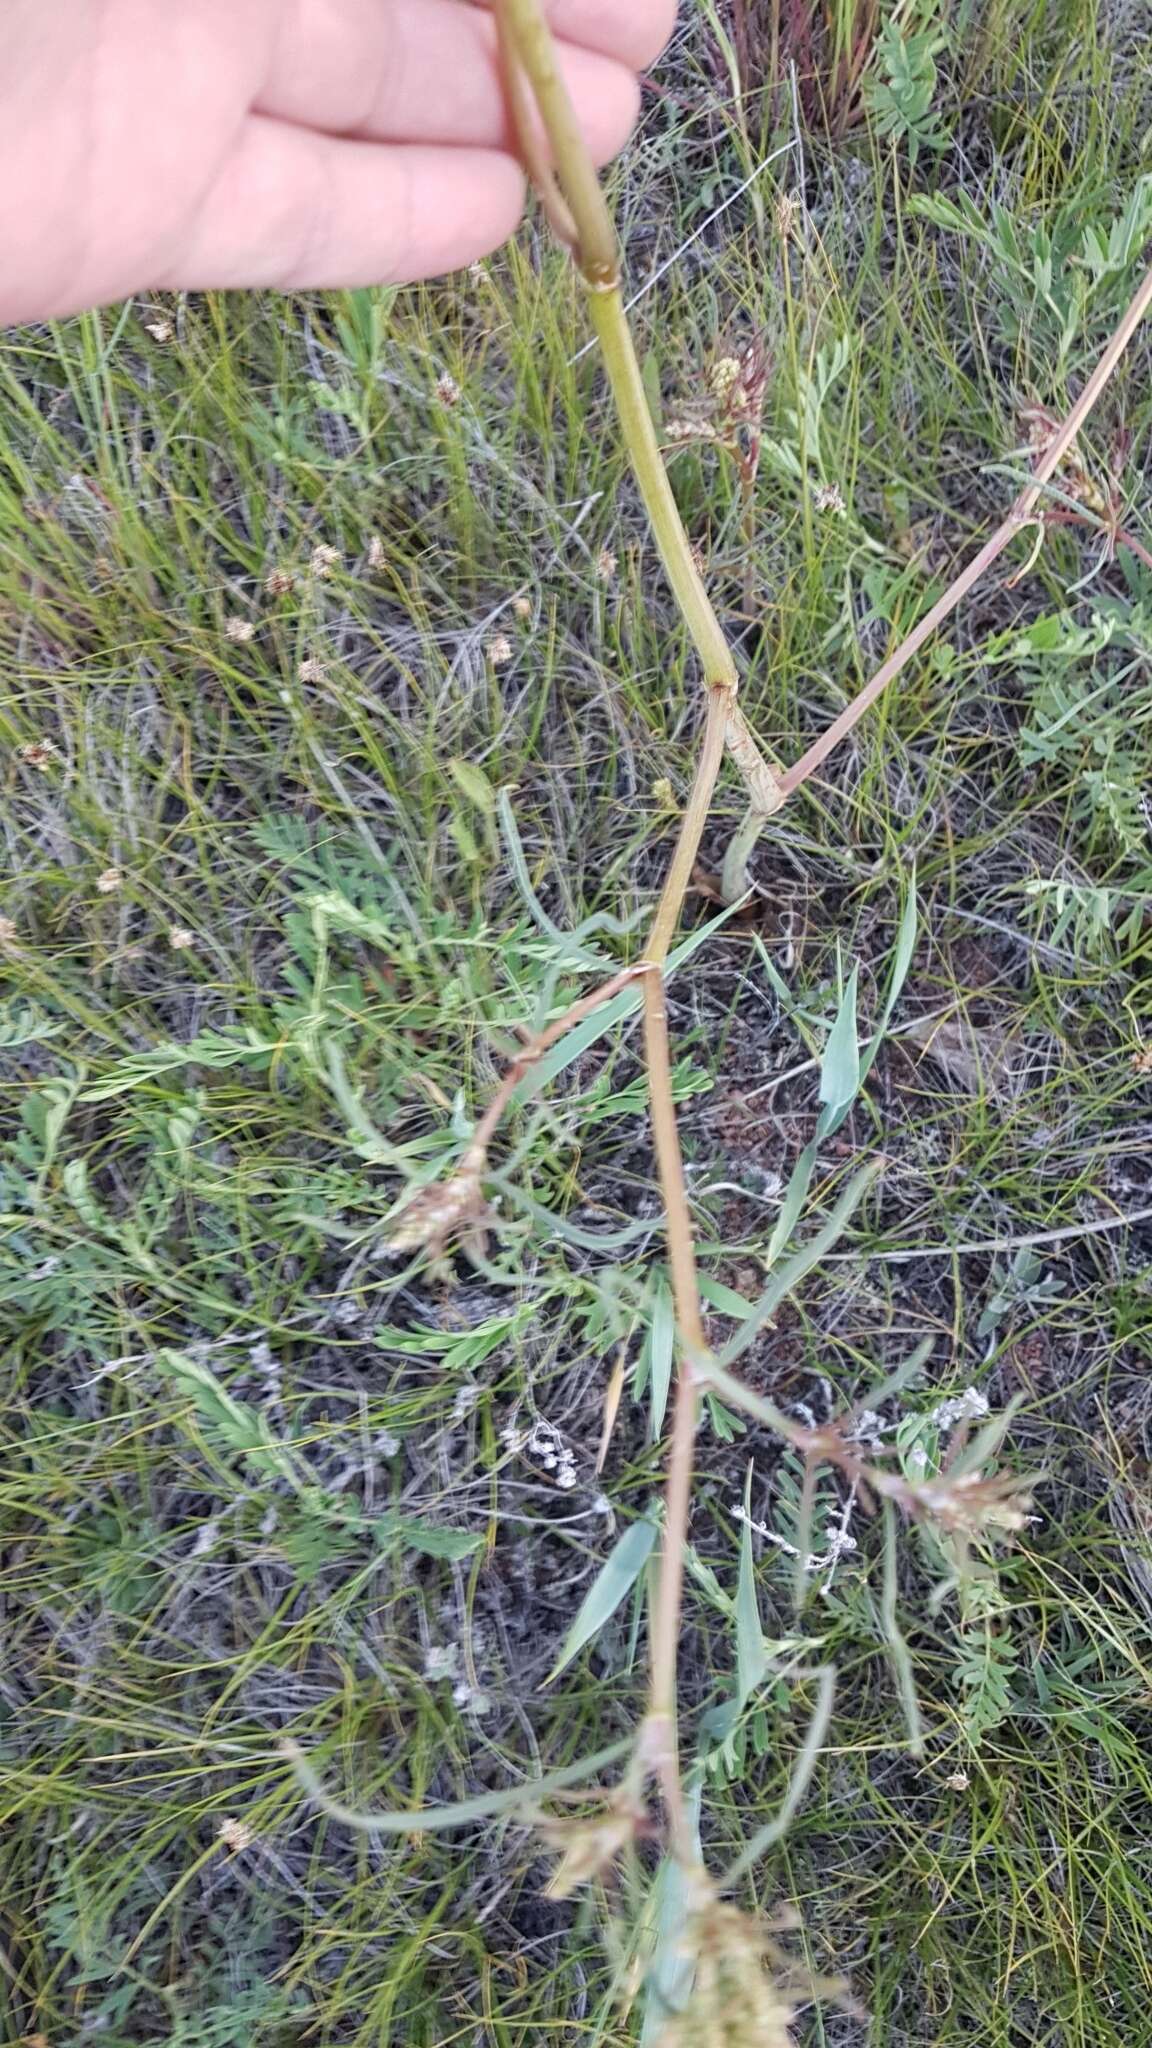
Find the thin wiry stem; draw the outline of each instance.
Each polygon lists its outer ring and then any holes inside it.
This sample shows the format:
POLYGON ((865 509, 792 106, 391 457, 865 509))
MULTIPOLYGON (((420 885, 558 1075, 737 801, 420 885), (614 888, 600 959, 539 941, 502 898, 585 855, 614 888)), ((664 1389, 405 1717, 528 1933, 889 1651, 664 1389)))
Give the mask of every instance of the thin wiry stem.
POLYGON ((1150 268, 1079 397, 1036 464, 1032 479, 1017 499, 1001 525, 846 708, 779 781, 786 796, 798 789, 817 769, 976 584, 1013 539, 1032 519, 1044 485, 1057 471, 1113 375, 1129 343, 1152 304, 1152 272, 1150 268))
MULTIPOLYGON (((777 776, 782 802, 795 793, 817 770, 976 585, 1019 532, 1031 522, 1045 483, 1055 474, 1114 373, 1126 349, 1152 303, 1152 269, 1146 275, 1080 395, 1036 465, 1032 478, 992 536, 859 692, 793 766, 777 776)), ((746 888, 746 865, 763 828, 764 819, 753 800, 733 840, 724 869, 722 893, 725 901, 733 901, 746 888)), ((1148 556, 1141 544, 1125 533, 1121 539, 1144 561, 1148 556)))
POLYGON ((279 1746, 304 1790, 322 1810, 342 1824, 364 1834, 401 1836, 450 1830, 502 1814, 531 1814, 543 1796, 583 1783, 627 1755, 633 1744, 626 1738, 531 1783, 501 1792, 487 1793, 447 1805, 387 1811, 367 1811, 347 1806, 330 1795, 299 1746, 286 1737, 279 1746))
POLYGON ((831 1666, 821 1666, 807 1674, 817 1680, 817 1696, 808 1728, 790 1778, 786 1794, 776 1815, 754 1834, 719 1882, 718 1889, 728 1890, 751 1870, 763 1854, 785 1834, 801 1804, 809 1786, 828 1732, 835 1692, 835 1672, 831 1666))

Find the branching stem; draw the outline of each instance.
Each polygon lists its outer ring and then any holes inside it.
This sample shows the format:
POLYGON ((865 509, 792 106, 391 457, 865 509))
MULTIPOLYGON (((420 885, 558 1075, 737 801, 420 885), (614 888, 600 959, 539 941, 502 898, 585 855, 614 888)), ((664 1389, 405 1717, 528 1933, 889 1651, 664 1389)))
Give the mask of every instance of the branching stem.
MULTIPOLYGON (((523 156, 560 238, 569 246, 588 291, 589 307, 631 461, 669 582, 703 668, 708 713, 695 777, 642 963, 645 1044, 655 1152, 666 1210, 667 1247, 678 1331, 678 1375, 667 1467, 665 1523, 651 1624, 649 1707, 636 1758, 661 1783, 673 1852, 687 1863, 693 1848, 680 1768, 676 1721, 678 1643, 700 1387, 707 1384, 811 1455, 826 1457, 879 1494, 914 1509, 916 1489, 891 1474, 870 1470, 834 1431, 805 1433, 710 1358, 703 1322, 687 1192, 672 1091, 664 967, 694 867, 726 746, 749 788, 750 806, 724 874, 730 892, 741 888, 745 861, 765 820, 810 776, 956 607, 1033 515, 1044 484, 1058 469, 1152 301, 1152 272, 1146 277, 1087 384, 1001 526, 854 700, 785 776, 766 762, 737 704, 736 662, 702 580, 664 465, 623 303, 616 231, 564 83, 541 0, 495 0, 511 112, 519 131, 523 156)), ((513 1066, 477 1132, 490 1136, 532 1049, 513 1066)), ((616 989, 617 979, 581 1002, 581 1015, 616 989)), ((819 1714, 811 1741, 812 1757, 821 1738, 819 1714)))

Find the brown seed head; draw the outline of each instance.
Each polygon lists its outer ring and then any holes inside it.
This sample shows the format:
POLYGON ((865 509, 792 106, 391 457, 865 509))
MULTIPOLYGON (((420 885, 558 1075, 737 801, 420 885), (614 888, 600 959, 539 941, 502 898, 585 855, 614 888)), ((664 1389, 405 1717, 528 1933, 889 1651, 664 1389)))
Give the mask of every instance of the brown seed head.
POLYGON ((560 1852, 560 1860, 547 1887, 547 1896, 556 1899, 567 1898, 580 1887, 611 1867, 620 1853, 635 1839, 645 1820, 644 1811, 630 1803, 615 1804, 599 1815, 585 1820, 547 1820, 542 1829, 551 1846, 560 1852))
POLYGON ((487 1212, 481 1185, 486 1159, 473 1148, 464 1156, 458 1171, 445 1181, 437 1181, 424 1188, 407 1203, 395 1220, 387 1246, 393 1253, 427 1249, 433 1257, 441 1256, 447 1244, 484 1218, 487 1212))

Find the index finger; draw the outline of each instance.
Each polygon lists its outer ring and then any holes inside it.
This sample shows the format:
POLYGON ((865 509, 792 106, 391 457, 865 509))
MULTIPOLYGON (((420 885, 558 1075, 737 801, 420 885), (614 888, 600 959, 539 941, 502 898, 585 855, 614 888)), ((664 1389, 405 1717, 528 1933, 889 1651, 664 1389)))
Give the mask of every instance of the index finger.
MULTIPOLYGON (((556 36, 640 70, 657 58, 671 34, 676 18, 676 0, 546 0, 545 12, 556 36)), ((494 0, 479 0, 490 10, 494 0)))

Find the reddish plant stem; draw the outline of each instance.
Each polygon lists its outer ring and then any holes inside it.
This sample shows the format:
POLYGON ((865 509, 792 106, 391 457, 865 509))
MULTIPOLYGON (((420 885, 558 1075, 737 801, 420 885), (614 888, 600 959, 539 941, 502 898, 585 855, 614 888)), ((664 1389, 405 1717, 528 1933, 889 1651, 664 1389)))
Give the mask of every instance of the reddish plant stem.
POLYGON ((786 797, 799 788, 817 769, 975 585, 1022 528, 1032 519, 1044 485, 1056 472, 1113 375, 1121 357, 1152 303, 1152 273, 1149 269, 1079 397, 1036 464, 1033 479, 1020 494, 1004 521, 952 584, 846 708, 792 767, 777 778, 786 797))
POLYGON ((646 964, 642 962, 624 969, 579 1000, 531 1040, 509 1065, 474 1133, 470 1149, 484 1155, 518 1084, 530 1067, 566 1033, 646 971, 646 964))

